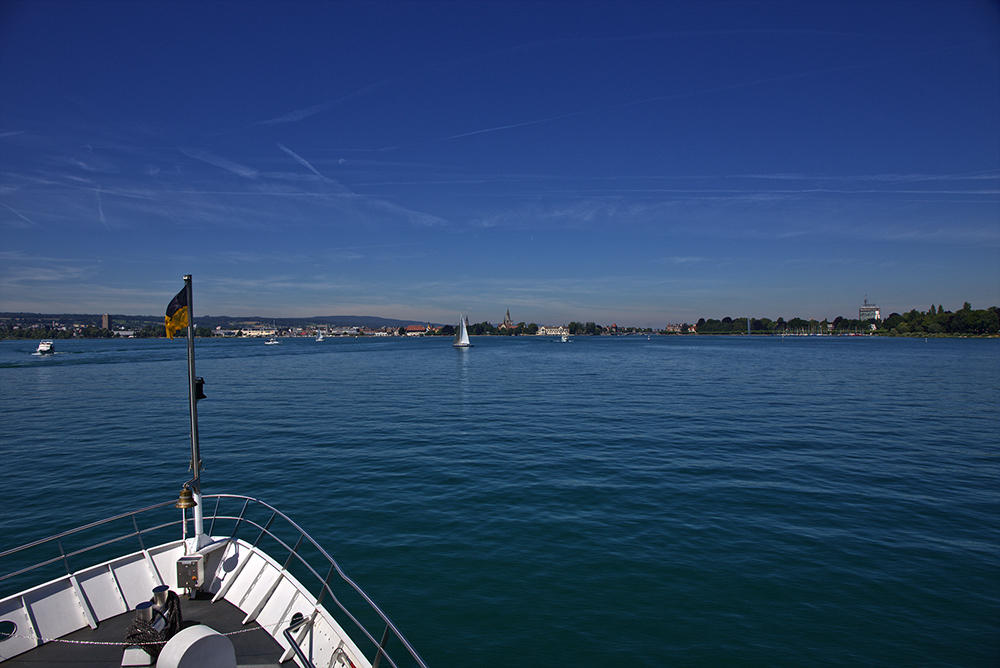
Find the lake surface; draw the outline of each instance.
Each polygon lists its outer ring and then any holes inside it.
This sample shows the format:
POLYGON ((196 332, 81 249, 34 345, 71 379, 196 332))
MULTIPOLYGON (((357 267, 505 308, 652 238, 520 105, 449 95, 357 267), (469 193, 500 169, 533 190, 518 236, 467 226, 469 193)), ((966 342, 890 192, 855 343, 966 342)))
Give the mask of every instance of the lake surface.
MULTIPOLYGON (((393 619, 430 666, 997 666, 1000 661, 1000 340, 791 337, 578 337, 565 344, 544 337, 473 338, 474 349, 455 350, 448 339, 284 339, 279 347, 248 340, 198 340, 196 372, 207 380, 199 418, 204 493, 228 492, 259 497, 286 512, 317 539, 393 619)), ((56 356, 32 356, 37 341, 0 342, 0 485, 7 503, 0 521, 0 550, 111 514, 106 499, 119 499, 124 511, 175 497, 189 465, 185 347, 184 340, 56 340, 56 356)))

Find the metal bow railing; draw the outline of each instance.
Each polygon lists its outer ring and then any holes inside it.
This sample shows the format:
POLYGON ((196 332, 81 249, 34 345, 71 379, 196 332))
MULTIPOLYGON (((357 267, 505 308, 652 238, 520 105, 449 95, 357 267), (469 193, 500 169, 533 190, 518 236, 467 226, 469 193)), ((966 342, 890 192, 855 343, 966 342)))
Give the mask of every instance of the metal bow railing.
MULTIPOLYGON (((255 498, 240 495, 218 494, 202 496, 203 521, 208 523, 207 535, 242 540, 265 551, 296 578, 357 642, 362 635, 373 653, 372 664, 377 667, 383 659, 395 668, 412 665, 427 668, 425 663, 403 634, 361 587, 345 574, 335 559, 300 526, 276 508, 255 498), (355 595, 366 604, 361 611, 353 612, 340 599, 348 594, 355 595), (385 647, 393 636, 406 650, 394 658, 385 647), (385 625, 377 639, 368 627, 385 625)), ((135 539, 140 550, 178 538, 178 533, 186 533, 186 519, 177 518, 172 500, 91 523, 5 551, 0 552, 0 572, 11 570, 0 575, 0 598, 30 586, 65 575, 126 553, 122 544, 135 539)))

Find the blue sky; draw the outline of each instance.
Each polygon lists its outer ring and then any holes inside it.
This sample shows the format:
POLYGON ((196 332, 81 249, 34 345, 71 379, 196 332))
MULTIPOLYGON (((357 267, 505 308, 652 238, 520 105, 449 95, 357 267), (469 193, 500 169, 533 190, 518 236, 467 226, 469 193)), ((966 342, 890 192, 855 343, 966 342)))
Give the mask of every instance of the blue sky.
POLYGON ((715 317, 853 317, 866 295, 886 312, 1000 304, 1000 8, 989 1, 683 2, 421 2, 56 2, 0 2, 0 311, 158 314, 193 273, 196 314, 278 317, 353 314, 454 323, 462 311, 473 321, 499 322, 508 308, 515 321, 656 326, 715 317))

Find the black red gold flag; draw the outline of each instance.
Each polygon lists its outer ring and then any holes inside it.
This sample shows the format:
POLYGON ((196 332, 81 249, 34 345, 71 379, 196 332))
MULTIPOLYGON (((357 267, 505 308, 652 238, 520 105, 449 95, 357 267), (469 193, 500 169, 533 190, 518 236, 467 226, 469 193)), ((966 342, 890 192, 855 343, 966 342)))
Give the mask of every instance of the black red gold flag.
POLYGON ((172 299, 168 306, 166 311, 165 324, 166 334, 168 338, 173 339, 176 331, 187 327, 188 323, 188 313, 187 286, 172 299))

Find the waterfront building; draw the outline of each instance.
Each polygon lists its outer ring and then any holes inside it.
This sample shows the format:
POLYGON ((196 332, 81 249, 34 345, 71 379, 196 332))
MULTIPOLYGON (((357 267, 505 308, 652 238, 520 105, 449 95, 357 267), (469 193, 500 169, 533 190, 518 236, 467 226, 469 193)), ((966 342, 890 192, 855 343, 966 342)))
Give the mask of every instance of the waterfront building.
POLYGON ((880 308, 874 303, 869 303, 866 295, 863 305, 859 310, 859 320, 866 321, 874 319, 877 322, 881 321, 880 312, 880 308))

